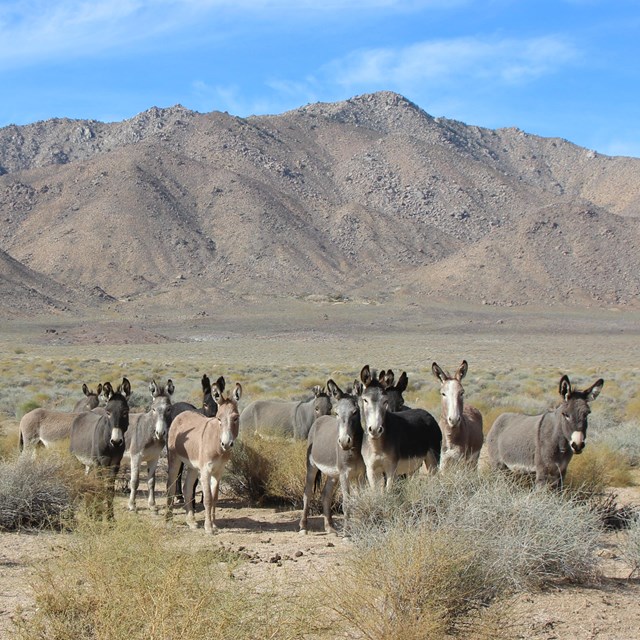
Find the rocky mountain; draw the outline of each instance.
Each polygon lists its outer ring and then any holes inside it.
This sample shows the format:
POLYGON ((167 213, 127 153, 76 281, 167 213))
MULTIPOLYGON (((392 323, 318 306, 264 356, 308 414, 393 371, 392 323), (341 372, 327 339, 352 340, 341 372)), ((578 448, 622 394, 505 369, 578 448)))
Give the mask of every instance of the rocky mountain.
POLYGON ((36 287, 46 304, 78 312, 116 298, 131 309, 176 305, 197 309, 231 297, 259 302, 262 296, 394 298, 418 296, 502 305, 636 305, 640 291, 640 159, 604 156, 562 140, 537 137, 515 129, 490 130, 431 116, 398 94, 382 92, 330 104, 313 104, 280 115, 240 118, 217 112, 201 114, 180 107, 154 108, 124 122, 108 123, 59 119, 0 130, 0 249, 6 253, 0 273, 5 307, 37 314, 41 304, 25 303, 25 290, 36 287))

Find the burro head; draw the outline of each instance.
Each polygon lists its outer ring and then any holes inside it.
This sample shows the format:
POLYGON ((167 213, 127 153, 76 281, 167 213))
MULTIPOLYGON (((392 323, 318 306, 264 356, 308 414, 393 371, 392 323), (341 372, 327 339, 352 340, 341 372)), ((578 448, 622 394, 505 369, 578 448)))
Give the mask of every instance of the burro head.
POLYGON ((150 383, 149 388, 152 398, 151 412, 154 424, 154 437, 158 440, 166 440, 167 433, 169 428, 169 423, 171 408, 171 396, 174 392, 175 388, 170 378, 165 386, 158 385, 154 380, 150 383))
MULTIPOLYGON (((209 377, 205 374, 202 377, 201 382, 203 393, 203 408, 202 406, 203 414, 207 417, 212 417, 216 415, 218 408, 218 406, 212 394, 212 388, 209 377)), ((225 388, 225 380, 223 376, 219 376, 216 383, 223 392, 225 388)))
POLYGON ((124 434, 127 430, 129 425, 129 411, 128 400, 131 394, 131 386, 129 380, 123 376, 123 381, 114 392, 109 382, 103 386, 103 393, 105 393, 104 389, 107 388, 106 397, 105 415, 111 431, 110 444, 114 447, 119 448, 124 446, 124 434))
POLYGON ((403 371, 400 376, 397 383, 395 383, 395 375, 392 369, 380 371, 378 378, 379 382, 386 390, 388 401, 388 410, 394 412, 403 410, 404 406, 404 399, 403 394, 408 385, 408 375, 403 371))
POLYGON ((387 394, 385 387, 372 374, 368 364, 361 369, 360 378, 362 385, 357 391, 359 399, 359 404, 362 426, 368 437, 375 439, 379 438, 383 435, 385 418, 389 406, 387 394))
POLYGON ((361 439, 362 430, 361 426, 358 400, 358 396, 344 393, 331 378, 327 383, 327 390, 332 401, 333 411, 338 424, 338 444, 345 451, 351 450, 361 439))
POLYGON ((559 392, 563 400, 556 410, 559 416, 562 431, 571 448, 572 452, 576 454, 581 453, 585 446, 588 421, 590 410, 589 403, 597 398, 604 384, 604 379, 599 379, 591 386, 583 391, 573 389, 570 381, 567 375, 563 375, 560 380, 559 392))
POLYGON ((454 429, 458 428, 462 420, 464 405, 464 389, 461 382, 468 370, 468 363, 464 359, 453 377, 445 371, 434 361, 432 365, 432 372, 441 384, 441 414, 448 428, 454 429))
POLYGON ((212 386, 212 395, 218 406, 217 415, 211 420, 218 420, 220 425, 220 446, 223 452, 231 450, 238 435, 239 429, 239 416, 238 403, 242 395, 242 387, 240 383, 236 383, 233 391, 230 396, 224 398, 223 393, 224 386, 218 381, 212 386))
POLYGON ((313 409, 314 413, 313 418, 314 420, 324 415, 329 415, 332 410, 332 400, 324 389, 319 384, 313 387, 312 391, 314 395, 313 404, 313 409))

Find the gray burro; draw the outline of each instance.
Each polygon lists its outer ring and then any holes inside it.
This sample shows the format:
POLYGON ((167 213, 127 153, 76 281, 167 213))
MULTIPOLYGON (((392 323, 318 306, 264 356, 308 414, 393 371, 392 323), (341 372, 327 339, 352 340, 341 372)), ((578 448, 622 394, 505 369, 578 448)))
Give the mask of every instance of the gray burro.
POLYGON ((559 389, 562 401, 554 410, 533 416, 514 413, 506 413, 498 416, 487 435, 488 463, 495 469, 501 469, 523 474, 535 475, 537 485, 549 485, 555 488, 562 487, 567 468, 574 454, 580 454, 586 445, 587 424, 590 411, 589 403, 597 398, 604 384, 603 379, 599 379, 583 392, 573 388, 567 374, 560 378, 559 389))
POLYGON ((331 411, 331 400, 320 385, 313 387, 313 397, 306 401, 258 400, 251 403, 242 411, 240 418, 240 431, 247 434, 268 435, 301 439, 306 439, 313 423, 319 416, 328 415, 331 411))

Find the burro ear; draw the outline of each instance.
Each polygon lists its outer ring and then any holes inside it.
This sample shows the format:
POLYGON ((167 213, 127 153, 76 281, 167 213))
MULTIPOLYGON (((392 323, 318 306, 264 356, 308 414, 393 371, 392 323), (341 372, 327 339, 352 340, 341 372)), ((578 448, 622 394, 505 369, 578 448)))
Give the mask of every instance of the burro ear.
POLYGON ((432 372, 435 377, 442 383, 444 383, 448 377, 438 364, 434 361, 432 364, 432 372))
POLYGON ((104 383, 103 388, 103 393, 105 397, 108 401, 111 397, 114 393, 114 389, 109 381, 108 381, 104 383))
POLYGON ((100 382, 97 387, 96 394, 97 395, 99 396, 101 394, 103 386, 100 382))
POLYGON ((360 375, 360 379, 362 383, 366 386, 367 386, 371 383, 372 379, 371 370, 370 372, 370 367, 367 363, 361 370, 360 375))
POLYGON ((202 376, 201 383, 204 394, 211 393, 211 385, 209 377, 205 374, 202 376))
POLYGON ((343 393, 339 386, 332 380, 334 379, 329 379, 326 385, 328 393, 331 397, 337 400, 342 397, 343 393))
POLYGON ((567 375, 563 375, 560 380, 559 387, 559 392, 563 399, 567 401, 572 390, 571 383, 567 375))
POLYGON ((406 373, 407 372, 402 372, 398 381, 396 388, 400 393, 402 393, 407 389, 408 383, 408 377, 406 373))
POLYGON ((220 387, 221 391, 224 392, 226 385, 226 384, 225 380, 223 376, 219 376, 215 384, 220 387))
POLYGON ((90 391, 86 383, 83 383, 82 388, 83 393, 85 396, 89 396, 90 395, 90 391))
POLYGON ((321 386, 319 385, 315 385, 312 389, 312 391, 315 397, 316 397, 320 396, 323 392, 323 390, 321 386))
POLYGON ((596 399, 600 393, 604 384, 604 379, 598 379, 591 387, 585 390, 585 392, 588 401, 592 401, 596 399))
POLYGON ((459 381, 461 381, 465 376, 468 370, 468 364, 466 360, 463 360, 460 365, 455 375, 455 378, 459 381))
POLYGON ((125 377, 123 377, 123 379, 122 383, 119 387, 119 389, 123 394, 128 399, 131 394, 131 385, 129 380, 125 377))
POLYGON ((353 391, 354 395, 361 396, 364 390, 364 387, 361 381, 357 380, 354 380, 353 387, 353 391))
POLYGON ((240 399, 242 395, 242 387, 240 383, 236 383, 233 393, 233 398, 237 403, 240 399))
POLYGON ((151 393, 152 397, 157 397, 159 390, 155 380, 151 380, 153 381, 149 384, 149 389, 151 393))
POLYGON ((175 390, 175 387, 173 382, 172 379, 168 379, 166 387, 166 391, 168 395, 172 396, 175 390))

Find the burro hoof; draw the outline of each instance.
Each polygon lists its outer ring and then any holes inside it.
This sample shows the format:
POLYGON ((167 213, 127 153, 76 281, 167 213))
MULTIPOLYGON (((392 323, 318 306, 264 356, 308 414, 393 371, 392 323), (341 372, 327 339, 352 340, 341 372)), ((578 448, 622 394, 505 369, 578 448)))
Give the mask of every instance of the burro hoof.
POLYGON ((304 529, 300 529, 299 532, 300 535, 306 535, 308 534, 308 530, 306 528, 304 529))

